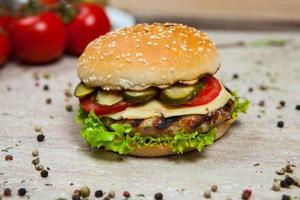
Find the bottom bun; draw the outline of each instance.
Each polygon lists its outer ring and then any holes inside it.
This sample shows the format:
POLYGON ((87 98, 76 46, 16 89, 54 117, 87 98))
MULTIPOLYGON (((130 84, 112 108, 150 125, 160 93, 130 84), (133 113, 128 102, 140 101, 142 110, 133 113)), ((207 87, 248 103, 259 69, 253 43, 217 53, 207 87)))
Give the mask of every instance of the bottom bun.
MULTIPOLYGON (((156 146, 151 146, 139 148, 135 149, 134 151, 129 153, 129 155, 143 157, 158 157, 171 155, 178 154, 174 152, 173 152, 171 147, 169 146, 171 145, 154 145, 156 146)), ((220 138, 225 134, 227 130, 235 120, 233 120, 231 119, 217 126, 216 140, 220 138)), ((195 150, 194 148, 189 148, 191 149, 188 149, 184 152, 187 152, 195 150)))

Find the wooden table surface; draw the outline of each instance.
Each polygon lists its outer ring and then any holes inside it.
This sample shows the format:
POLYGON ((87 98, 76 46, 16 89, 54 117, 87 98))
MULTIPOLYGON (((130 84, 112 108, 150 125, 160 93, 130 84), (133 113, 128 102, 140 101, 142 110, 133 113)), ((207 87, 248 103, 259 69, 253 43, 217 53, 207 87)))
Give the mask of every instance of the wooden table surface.
POLYGON ((215 183, 219 188, 218 192, 212 194, 212 199, 224 200, 229 194, 235 199, 240 199, 242 190, 246 188, 251 188, 253 192, 252 199, 281 199, 281 194, 288 194, 300 198, 300 188, 282 189, 279 193, 271 190, 273 178, 281 178, 274 172, 286 165, 288 161, 296 165, 294 169, 294 175, 300 177, 300 112, 295 109, 296 104, 300 104, 300 33, 276 33, 209 31, 208 35, 219 44, 222 63, 218 76, 226 85, 251 101, 251 107, 247 115, 240 115, 239 121, 229 130, 228 134, 201 153, 190 153, 186 155, 152 159, 147 159, 121 156, 111 153, 92 149, 79 137, 79 127, 74 121, 74 112, 65 111, 65 105, 72 104, 75 110, 79 107, 74 97, 69 102, 65 101, 64 90, 68 88, 68 83, 72 82, 72 89, 78 81, 75 72, 76 58, 66 57, 55 63, 41 67, 23 66, 12 62, 8 64, 0 72, 0 190, 9 186, 13 192, 13 197, 4 199, 18 199, 16 193, 18 188, 25 187, 28 191, 28 199, 41 200, 53 200, 59 198, 70 199, 73 190, 84 185, 89 186, 93 193, 97 188, 105 191, 116 190, 116 199, 122 199, 123 190, 127 190, 131 193, 132 199, 153 199, 154 192, 162 192, 165 199, 203 199, 203 192, 215 183), (50 168, 48 178, 42 178, 31 163, 32 159, 31 152, 35 148, 39 150, 41 163, 50 168), (256 40, 269 38, 286 40, 286 45, 281 47, 273 47, 257 44, 256 40), (34 126, 41 126, 46 138, 44 142, 38 143, 36 139, 37 134, 34 130, 34 126), (33 76, 34 72, 40 74, 40 86, 36 88, 33 76), (276 128, 277 120, 283 120, 285 124, 284 128, 276 128), (276 108, 280 100, 284 100, 287 105, 281 109, 276 108), (7 155, 13 155, 13 161, 7 161, 3 159, 7 155), (47 80, 41 75, 48 71, 51 76, 47 80), (265 100, 265 107, 257 106, 260 100, 265 100), (232 80, 233 73, 238 73, 239 79, 232 80), (46 98, 51 98, 52 102, 49 106, 45 102, 46 98), (49 91, 42 90, 45 84, 49 84, 49 91), (253 87, 253 93, 248 92, 249 87, 253 87), (137 197, 142 193, 146 197, 137 197), (260 166, 253 166, 258 162, 260 166))

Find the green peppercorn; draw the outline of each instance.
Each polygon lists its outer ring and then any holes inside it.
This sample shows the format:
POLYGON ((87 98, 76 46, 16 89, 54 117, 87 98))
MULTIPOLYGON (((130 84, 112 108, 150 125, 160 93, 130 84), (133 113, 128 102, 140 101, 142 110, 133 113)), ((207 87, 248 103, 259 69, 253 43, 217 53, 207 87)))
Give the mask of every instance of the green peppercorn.
POLYGON ((81 188, 80 191, 81 196, 85 198, 89 196, 90 194, 90 189, 86 186, 85 186, 81 188))

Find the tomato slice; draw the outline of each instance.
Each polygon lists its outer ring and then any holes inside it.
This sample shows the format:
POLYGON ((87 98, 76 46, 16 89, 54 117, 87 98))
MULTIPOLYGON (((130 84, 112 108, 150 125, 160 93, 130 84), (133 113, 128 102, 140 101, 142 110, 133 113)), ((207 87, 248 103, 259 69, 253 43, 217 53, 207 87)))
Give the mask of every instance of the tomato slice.
POLYGON ((196 97, 195 97, 189 102, 184 105, 190 106, 194 106, 203 105, 208 103, 215 99, 219 94, 222 88, 221 84, 220 83, 217 79, 210 75, 205 77, 204 76, 204 80, 205 84, 203 88, 196 97))
POLYGON ((94 100, 93 95, 89 95, 89 96, 79 99, 81 107, 82 107, 84 111, 88 113, 92 111, 94 111, 96 115, 102 115, 119 112, 124 110, 131 105, 129 102, 123 101, 111 106, 104 106, 97 104, 94 100))

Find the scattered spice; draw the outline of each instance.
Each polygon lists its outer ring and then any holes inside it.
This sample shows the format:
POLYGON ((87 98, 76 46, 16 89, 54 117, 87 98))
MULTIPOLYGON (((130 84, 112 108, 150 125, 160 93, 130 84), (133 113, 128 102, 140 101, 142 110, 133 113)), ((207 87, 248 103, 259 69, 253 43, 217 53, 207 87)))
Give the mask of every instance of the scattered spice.
POLYGON ((282 100, 279 102, 279 104, 282 108, 283 107, 286 105, 286 102, 282 100))
POLYGON ((69 104, 65 106, 66 111, 71 112, 73 111, 73 109, 72 105, 69 104))
POLYGON ((286 181, 287 180, 282 180, 280 181, 280 185, 283 189, 284 188, 288 187, 288 185, 286 181))
POLYGON ((48 105, 52 103, 52 99, 51 98, 47 98, 46 100, 46 104, 48 104, 48 105))
POLYGON ((234 79, 238 79, 239 77, 240 76, 236 73, 234 73, 232 78, 234 79))
POLYGON ((259 166, 260 164, 261 163, 256 163, 252 166, 259 166))
POLYGON ((216 192, 217 192, 218 188, 218 186, 216 185, 212 185, 211 187, 211 191, 216 192))
POLYGON ((47 84, 45 85, 44 85, 43 89, 44 91, 48 91, 49 90, 49 86, 47 84))
POLYGON ((7 196, 5 197, 11 196, 12 193, 10 188, 5 188, 3 192, 3 196, 7 196))
POLYGON ((90 194, 90 189, 86 186, 85 186, 81 188, 80 191, 81 196, 84 198, 88 197, 90 194))
POLYGON ((283 128, 284 126, 284 122, 282 121, 278 121, 277 124, 278 129, 279 128, 283 128))
POLYGON ((125 198, 129 198, 130 197, 130 193, 127 191, 125 191, 124 190, 123 195, 125 198))
POLYGON ((46 170, 42 170, 40 174, 41 176, 41 177, 45 178, 48 177, 48 171, 46 170))
POLYGON ((273 183, 272 190, 277 191, 281 190, 280 189, 280 183, 278 181, 274 181, 273 183))
POLYGON ((293 178, 288 176, 285 178, 285 182, 286 182, 288 186, 293 185, 295 182, 293 178))
POLYGON ((204 197, 207 198, 211 198, 211 191, 210 190, 206 190, 204 193, 204 197))
POLYGON ((110 198, 114 198, 116 194, 115 195, 115 191, 109 191, 108 196, 110 198))
POLYGON ((18 191, 18 195, 21 196, 25 196, 25 195, 27 192, 25 188, 20 188, 18 191))
POLYGON ((163 194, 159 192, 154 195, 155 200, 162 200, 163 198, 163 194))
POLYGON ((262 85, 258 88, 262 91, 266 91, 267 90, 267 86, 263 85, 262 85))
POLYGON ((250 189, 245 189, 242 194, 242 198, 243 200, 247 200, 250 199, 250 198, 252 194, 252 190, 250 189))
POLYGON ((282 198, 280 199, 285 200, 291 200, 291 197, 287 195, 282 195, 282 198))
POLYGON ((74 97, 73 96, 71 90, 67 89, 65 89, 64 93, 65 97, 70 98, 74 97))
POLYGON ((103 191, 102 190, 99 190, 95 191, 95 197, 98 198, 102 197, 103 195, 103 191))
POLYGON ((32 152, 32 156, 35 157, 37 157, 39 155, 39 151, 36 149, 35 148, 32 152))
POLYGON ((73 195, 72 198, 72 200, 81 200, 81 197, 79 196, 73 195))
POLYGON ((35 169, 38 171, 42 171, 44 168, 44 166, 40 164, 39 165, 35 165, 35 169))
POLYGON ((5 158, 6 161, 12 161, 13 160, 13 156, 11 155, 6 155, 5 158))
POLYGON ((48 71, 44 71, 46 72, 43 72, 42 76, 44 77, 42 78, 49 79, 50 77, 50 73, 48 71))
POLYGON ((102 200, 110 200, 110 198, 108 197, 106 197, 102 200))
POLYGON ((260 103, 258 104, 260 107, 264 107, 265 106, 265 102, 266 101, 262 100, 258 102, 260 103))
POLYGON ((38 156, 37 158, 33 159, 32 162, 33 165, 38 165, 40 162, 40 160, 38 156))
POLYGON ((249 93, 253 92, 253 88, 251 87, 249 87, 248 90, 248 92, 251 92, 249 93))
POLYGON ((44 134, 40 134, 38 135, 37 136, 37 141, 39 142, 43 142, 45 138, 44 134))
POLYGON ((76 189, 75 191, 74 189, 72 196, 79 196, 80 198, 81 194, 80 190, 76 189))
POLYGON ((41 132, 42 128, 39 126, 35 126, 34 129, 35 132, 41 132))
POLYGON ((300 109, 300 105, 296 105, 295 109, 299 111, 300 109))

